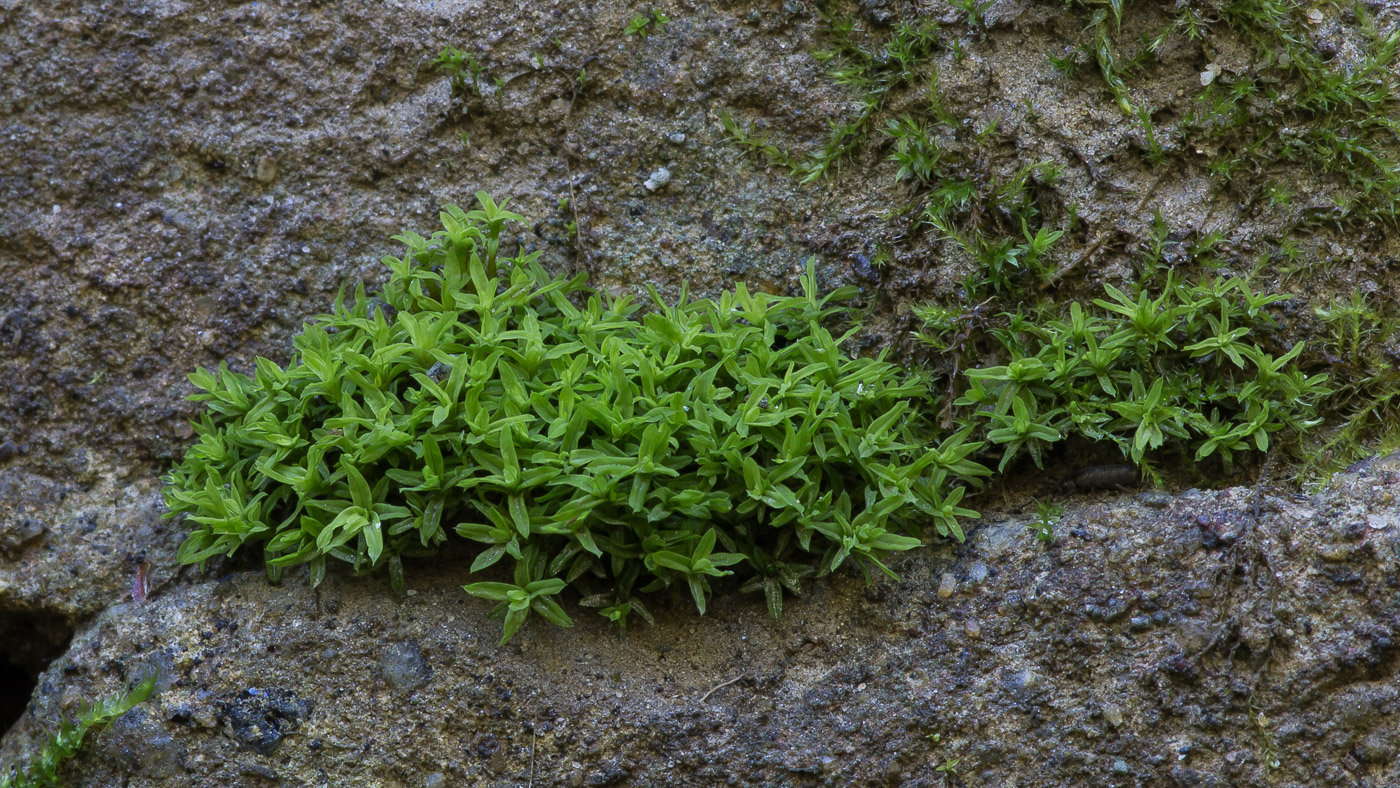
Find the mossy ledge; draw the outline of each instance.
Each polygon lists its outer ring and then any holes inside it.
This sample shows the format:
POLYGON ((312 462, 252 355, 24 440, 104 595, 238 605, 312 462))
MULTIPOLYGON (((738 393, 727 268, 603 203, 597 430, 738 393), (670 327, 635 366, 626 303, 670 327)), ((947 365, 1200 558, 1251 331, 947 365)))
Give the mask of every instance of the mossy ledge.
POLYGON ((191 374, 206 409, 195 427, 199 440, 165 478, 170 516, 184 515, 191 530, 179 553, 186 564, 260 547, 274 579, 286 568, 307 563, 313 585, 322 581, 329 557, 363 570, 387 567, 395 588, 402 588, 403 556, 433 555, 452 532, 483 547, 465 574, 495 577, 504 558, 514 565, 512 582, 491 579, 464 586, 469 593, 497 602, 507 640, 533 611, 560 626, 572 623, 558 599, 567 586, 619 625, 633 612, 650 619, 642 595, 669 589, 688 593, 703 614, 713 579, 733 577, 745 591, 762 591, 773 616, 781 613, 783 591, 799 592, 804 577, 832 573, 850 560, 889 573, 881 557, 920 545, 921 525, 961 539, 958 518, 977 515, 959 505, 967 487, 989 471, 969 458, 982 446, 960 430, 935 444, 927 382, 884 359, 849 357, 828 326, 850 315, 838 302, 855 294, 847 288, 819 297, 810 262, 800 296, 751 295, 742 284, 718 298, 666 304, 652 291, 653 309, 644 314, 627 296, 605 301, 578 277, 550 276, 531 254, 500 256, 501 227, 520 218, 480 192, 478 210, 445 207, 440 232, 395 236, 408 251, 383 260, 392 272, 378 296, 337 297, 333 313, 308 319, 286 368, 260 357, 252 377, 225 368, 191 374))

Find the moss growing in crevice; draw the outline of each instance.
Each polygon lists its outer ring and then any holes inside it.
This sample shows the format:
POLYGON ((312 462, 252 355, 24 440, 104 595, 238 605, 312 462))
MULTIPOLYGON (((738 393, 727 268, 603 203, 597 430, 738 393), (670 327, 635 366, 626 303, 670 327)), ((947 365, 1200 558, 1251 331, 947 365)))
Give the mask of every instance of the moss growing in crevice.
POLYGON ((487 572, 500 561, 513 566, 513 582, 472 582, 466 591, 498 602, 508 639, 532 611, 565 627, 571 621, 556 599, 571 584, 619 624, 633 612, 648 617, 644 595, 670 588, 689 595, 703 614, 714 580, 732 576, 765 593, 773 616, 806 575, 830 573, 849 562, 888 573, 883 556, 917 546, 922 524, 959 538, 964 488, 988 472, 968 457, 980 447, 964 430, 941 438, 930 421, 929 385, 883 359, 850 357, 827 326, 848 314, 838 303, 850 289, 819 296, 810 266, 798 298, 749 293, 743 285, 717 299, 655 304, 645 316, 625 297, 606 302, 577 278, 551 276, 527 253, 508 260, 499 254, 501 228, 519 218, 479 193, 479 210, 446 209, 432 239, 405 233, 403 258, 385 258, 392 275, 377 298, 358 290, 351 305, 338 298, 334 313, 308 320, 287 368, 259 358, 255 376, 200 370, 191 376, 207 409, 196 429, 200 438, 165 480, 171 515, 185 514, 192 529, 179 554, 187 564, 243 549, 262 549, 271 574, 306 563, 318 584, 330 558, 364 569, 384 567, 401 587, 404 556, 432 555, 450 533, 482 545, 466 576, 487 572))
POLYGON ((65 722, 49 736, 44 746, 23 761, 0 770, 0 788, 49 788, 62 785, 59 776, 61 766, 78 754, 88 736, 99 732, 106 726, 149 697, 156 688, 158 676, 153 673, 138 681, 126 689, 94 703, 86 708, 71 722, 65 722))
MULTIPOLYGON (((1285 451, 1304 476, 1395 438, 1384 422, 1400 391, 1384 360, 1386 330, 1375 305, 1357 309, 1355 298, 1319 288, 1297 296, 1274 288, 1279 276, 1319 272, 1312 233, 1395 222, 1400 140, 1394 120, 1398 30, 1384 28, 1360 5, 1335 20, 1294 2, 1194 0, 1168 9, 1112 0, 1069 0, 1043 8, 1062 17, 1041 29, 1080 31, 1045 57, 1055 80, 1079 81, 1102 90, 1102 101, 1138 129, 1113 138, 1115 165, 1144 183, 1113 220, 1084 235, 1076 207, 1058 182, 1074 161, 1027 156, 1025 134, 1045 135, 1033 98, 1022 115, 940 88, 941 79, 981 55, 995 60, 997 24, 978 3, 961 4, 963 20, 907 16, 885 31, 856 22, 852 5, 826 5, 826 31, 812 54, 829 62, 832 82, 852 88, 861 108, 836 124, 816 154, 797 154, 757 117, 744 126, 725 117, 724 129, 743 149, 807 182, 834 175, 842 160, 883 156, 893 182, 882 248, 873 265, 915 266, 918 273, 888 272, 917 288, 875 294, 875 306, 921 318, 935 387, 944 397, 940 426, 974 425, 1002 468, 1071 437, 1110 444, 1150 472, 1169 459, 1199 478, 1227 479, 1240 452, 1285 451), (1284 230, 1247 258, 1223 225, 1180 224, 1181 211, 1148 223, 1155 186, 1176 167, 1202 172, 1223 201, 1284 230), (956 289, 925 301, 917 289, 932 265, 961 272, 956 289), (1344 358, 1330 348, 1349 324, 1372 343, 1344 358), (1215 64, 1210 55, 1222 50, 1253 55, 1247 66, 1215 64), (1317 194, 1291 205, 1297 183, 1318 184, 1317 194), (1108 284, 1097 269, 1106 257, 1119 261, 1108 284), (1299 312, 1317 315, 1311 324, 1294 319, 1299 312)), ((1103 176, 1080 154, 1093 182, 1103 176)))

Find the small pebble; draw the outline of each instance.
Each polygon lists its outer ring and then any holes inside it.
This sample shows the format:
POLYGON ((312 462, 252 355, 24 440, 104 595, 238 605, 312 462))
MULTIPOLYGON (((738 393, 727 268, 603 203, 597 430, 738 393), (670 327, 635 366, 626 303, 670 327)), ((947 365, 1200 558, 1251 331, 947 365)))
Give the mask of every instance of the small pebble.
POLYGON ((1121 727, 1124 721, 1123 714, 1120 708, 1115 705, 1109 705, 1104 708, 1104 716, 1107 722, 1115 728, 1121 727))
POLYGON ((252 763, 248 763, 240 766, 240 774, 247 776, 258 777, 276 783, 282 782, 275 771, 268 767, 260 764, 252 763))
POLYGON ((650 191, 655 192, 665 188, 670 183, 671 177, 670 171, 664 167, 660 167, 652 173, 648 179, 643 183, 644 187, 650 191))
POLYGON ((956 581, 952 574, 946 572, 941 575, 937 592, 938 597, 942 599, 947 599, 951 597, 956 589, 956 581))
POLYGON ((668 135, 668 140, 672 143, 677 145, 682 144, 686 141, 686 135, 680 132, 676 132, 668 135))
POLYGON ((433 673, 431 666, 424 657, 417 643, 411 641, 388 645, 381 654, 380 665, 382 678, 394 689, 406 691, 421 687, 431 680, 433 673))
POLYGON ((969 578, 972 583, 981 583, 987 579, 989 572, 987 565, 980 561, 975 563, 970 567, 969 574, 969 578))
POLYGON ((1345 561, 1351 556, 1352 548, 1348 545, 1337 545, 1325 545, 1318 550, 1318 553, 1324 560, 1336 562, 1341 562, 1345 561))
POLYGON ((1173 500, 1173 496, 1166 492, 1155 490, 1141 492, 1136 498, 1137 502, 1145 506, 1156 508, 1164 508, 1169 507, 1173 500))
POLYGON ((1128 764, 1122 759, 1116 759, 1113 764, 1112 769, 1115 774, 1127 774, 1129 770, 1128 764))
POLYGON ((273 182, 276 178, 278 173, 278 168, 276 159, 269 155, 265 155, 257 161, 254 177, 257 181, 266 184, 273 182))

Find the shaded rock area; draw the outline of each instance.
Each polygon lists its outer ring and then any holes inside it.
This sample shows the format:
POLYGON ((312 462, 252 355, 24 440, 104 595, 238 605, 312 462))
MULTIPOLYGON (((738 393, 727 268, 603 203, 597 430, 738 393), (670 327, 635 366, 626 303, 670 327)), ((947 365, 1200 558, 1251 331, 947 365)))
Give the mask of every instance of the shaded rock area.
MULTIPOLYGON (((1312 498, 1256 489, 1071 496, 1049 547, 1029 535, 1029 495, 1047 492, 1026 468, 999 501, 984 495, 967 545, 934 547, 894 559, 900 583, 843 576, 815 582, 773 622, 759 600, 721 592, 703 619, 681 598, 622 639, 584 610, 569 631, 532 623, 504 648, 487 606, 460 591, 469 553, 408 562, 408 594, 392 596, 387 579, 334 570, 314 593, 302 573, 270 586, 253 555, 216 563, 207 574, 176 565, 181 526, 162 519, 159 478, 190 439, 187 373, 198 365, 249 369, 258 354, 283 362, 304 317, 327 309, 342 284, 381 279, 394 232, 431 230, 438 207, 487 189, 530 219, 514 238, 553 271, 585 270, 607 291, 712 294, 739 281, 769 292, 795 292, 802 260, 815 255, 822 287, 857 284, 871 317, 855 348, 906 344, 912 302, 954 289, 966 271, 884 221, 901 192, 882 149, 860 153, 840 178, 803 188, 725 143, 720 114, 776 128, 796 149, 811 150, 859 103, 811 53, 822 44, 819 4, 800 2, 526 3, 485 0, 191 3, 0 0, 0 684, 1 764, 31 749, 85 703, 157 671, 162 690, 95 738, 66 774, 73 785, 1037 785, 1393 785, 1398 782, 1395 678, 1400 461, 1391 456, 1358 467, 1312 498), (477 55, 487 75, 476 97, 457 101, 433 61, 449 43, 477 55), (630 18, 655 8, 672 20, 645 37, 623 34, 630 18), (895 249, 886 268, 869 262, 880 245, 895 249)), ((1130 237, 1151 222, 1152 210, 1129 210, 1151 186, 1172 226, 1202 228, 1233 216, 1224 245, 1244 259, 1280 225, 1272 206, 1229 206, 1195 161, 1157 179, 1133 154, 1135 128, 1094 83, 1058 76, 1045 60, 1083 27, 1058 3, 995 3, 992 36, 967 32, 970 57, 938 56, 951 110, 978 127, 998 118, 1005 136, 989 170, 1045 158, 1067 166, 1047 195, 1082 219, 1084 244, 1109 227, 1130 237)), ((1303 242, 1346 252, 1337 269, 1376 292, 1396 241, 1368 230, 1303 242)), ((877 29, 930 4, 861 1, 846 10, 877 29)), ((1083 273, 1092 287, 1130 273, 1116 252, 1083 273)), ((1164 53, 1166 75, 1197 80, 1195 53, 1164 53)))
POLYGON ((110 785, 127 775, 146 785, 251 785, 264 778, 299 785, 1160 785, 1392 785, 1400 776, 1394 763, 1400 701, 1394 682, 1400 609, 1396 600, 1400 456, 1342 476, 1316 497, 1286 497, 1242 488, 1073 504, 1049 547, 1032 538, 1026 515, 989 518, 963 547, 902 557, 900 582, 840 577, 816 584, 773 622, 755 597, 718 596, 709 616, 697 618, 682 598, 660 611, 658 625, 616 636, 601 619, 583 617, 568 631, 533 622, 503 648, 485 603, 465 597, 448 562, 411 566, 406 596, 391 597, 385 579, 333 575, 314 593, 299 573, 275 587, 254 571, 185 585, 148 602, 116 604, 79 632, 69 652, 45 672, 30 713, 6 743, 8 755, 84 696, 105 692, 153 668, 163 671, 165 689, 92 745, 71 773, 76 785, 110 785))

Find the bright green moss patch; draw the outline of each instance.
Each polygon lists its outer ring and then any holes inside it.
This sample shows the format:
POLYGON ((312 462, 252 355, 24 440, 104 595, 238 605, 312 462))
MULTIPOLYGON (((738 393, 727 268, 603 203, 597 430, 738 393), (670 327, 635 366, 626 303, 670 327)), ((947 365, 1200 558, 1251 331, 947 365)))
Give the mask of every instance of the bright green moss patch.
MULTIPOLYGON (((805 183, 822 178, 859 153, 880 153, 900 189, 889 204, 887 238, 870 260, 902 285, 921 282, 932 267, 966 271, 957 289, 912 309, 926 323, 919 337, 934 349, 930 379, 943 401, 938 420, 943 430, 970 429, 1003 472, 1025 457, 1042 467, 1044 453, 1069 442, 1108 444, 1156 479, 1164 464, 1215 480, 1233 473, 1240 454, 1272 452, 1280 443, 1309 469, 1318 457, 1350 457, 1394 406, 1396 386, 1380 361, 1389 348, 1325 352, 1313 335, 1305 345, 1297 321, 1276 325, 1282 294, 1261 293, 1269 279, 1224 274, 1230 268, 1267 274, 1268 255, 1247 261, 1226 245, 1226 228, 1170 227, 1159 210, 1147 233, 1102 225, 1088 234, 1057 184, 1071 162, 1025 156, 1027 131, 1039 131, 1044 118, 1028 95, 1023 114, 955 106, 958 94, 939 90, 940 71, 958 70, 969 46, 994 59, 982 2, 957 0, 967 25, 937 26, 930 18, 902 19, 886 31, 864 30, 834 4, 823 13, 828 49, 813 54, 829 63, 831 80, 858 90, 859 110, 832 126, 821 149, 805 155, 779 144, 760 118, 745 126, 721 116, 728 138, 765 163, 788 169, 805 183), (1121 237, 1130 274, 1105 287, 1078 282, 1121 237), (1346 426, 1310 458, 1299 436, 1340 417, 1346 426)), ((1068 75, 1093 62, 1119 108, 1143 126, 1131 144, 1155 170, 1170 160, 1206 155, 1212 174, 1240 173, 1268 185, 1286 169, 1258 178, 1274 160, 1336 174, 1343 159, 1355 158, 1330 194, 1344 220, 1394 217, 1394 115, 1393 63, 1400 32, 1382 32, 1360 9, 1355 13, 1363 47, 1355 71, 1320 56, 1321 35, 1298 2, 1192 0, 1165 10, 1116 0, 1064 0, 1089 12, 1079 45, 1049 60, 1068 75), (1138 92, 1165 41, 1228 41, 1242 36, 1259 60, 1238 73, 1211 72, 1205 85, 1195 71, 1179 90, 1138 92), (1195 96, 1195 111, 1158 131, 1151 120, 1174 99, 1195 96), (1123 26, 1126 17, 1136 32, 1151 18, 1167 24, 1135 45, 1123 26), (1143 96, 1165 98, 1167 105, 1147 105, 1143 96)), ((1332 335, 1385 335, 1369 310, 1336 305, 1316 312, 1332 335)), ((1286 203, 1282 188, 1271 188, 1267 200, 1286 203)), ((1149 185, 1131 214, 1147 209, 1149 185)))
POLYGON ((1329 409, 1337 415, 1335 427, 1316 436, 1298 473, 1301 477, 1320 471, 1329 475, 1367 456, 1390 453, 1400 448, 1400 319, 1379 306, 1380 298, 1367 296, 1356 290, 1346 295, 1335 297, 1324 305, 1314 307, 1314 313, 1321 324, 1322 341, 1315 344, 1313 354, 1330 372, 1334 394, 1328 398, 1329 409))
POLYGON ((562 626, 571 622, 555 599, 571 584, 614 622, 647 610, 637 594, 671 589, 686 592, 703 613, 712 580, 731 575, 767 596, 769 610, 778 615, 784 589, 797 593, 804 575, 830 573, 850 561, 885 570, 881 556, 917 546, 921 524, 960 538, 962 487, 988 472, 968 457, 982 444, 966 442, 966 430, 930 446, 928 384, 880 358, 850 358, 825 324, 843 317, 846 289, 819 298, 810 266, 799 298, 750 293, 742 286, 716 300, 656 302, 645 316, 626 297, 605 301, 582 282, 548 275, 530 254, 499 258, 500 231, 514 216, 480 193, 481 209, 466 213, 449 205, 433 238, 397 236, 408 248, 402 258, 385 258, 392 275, 377 299, 360 289, 352 302, 307 322, 287 368, 259 358, 255 376, 200 370, 191 376, 207 409, 196 428, 200 439, 168 476, 165 496, 172 515, 185 514, 192 529, 179 554, 189 564, 248 547, 262 549, 271 572, 306 563, 318 583, 329 557, 363 569, 387 566, 396 585, 402 584, 401 555, 430 555, 453 533, 482 547, 466 574, 485 573, 502 560, 514 566, 513 582, 476 582, 466 591, 499 602, 507 639, 532 611, 562 626))
POLYGON ((956 402, 959 418, 981 424, 989 443, 1002 447, 1001 467, 1024 451, 1040 466, 1042 450, 1071 436, 1117 444, 1125 457, 1150 471, 1150 452, 1166 448, 1183 452, 1193 464, 1217 457, 1228 475, 1237 452, 1268 451, 1272 435, 1282 432, 1293 438, 1317 425, 1316 405, 1329 393, 1326 374, 1306 375, 1296 363, 1302 342, 1275 356, 1261 342, 1274 323, 1266 308, 1287 297, 1253 292, 1244 278, 1223 277, 1192 284, 1178 283, 1168 276, 1164 285, 1126 293, 1112 286, 1087 309, 1074 302, 1062 315, 1035 320, 1018 314, 980 315, 931 304, 915 309, 927 323, 923 339, 942 353, 997 358, 1004 363, 967 369, 965 385, 950 379, 947 386, 964 392, 956 402))
POLYGON ((48 788, 62 785, 58 774, 62 765, 77 755, 89 733, 95 733, 147 699, 155 689, 158 676, 151 674, 126 691, 116 693, 86 708, 74 721, 63 723, 42 748, 25 762, 0 770, 0 788, 48 788))

